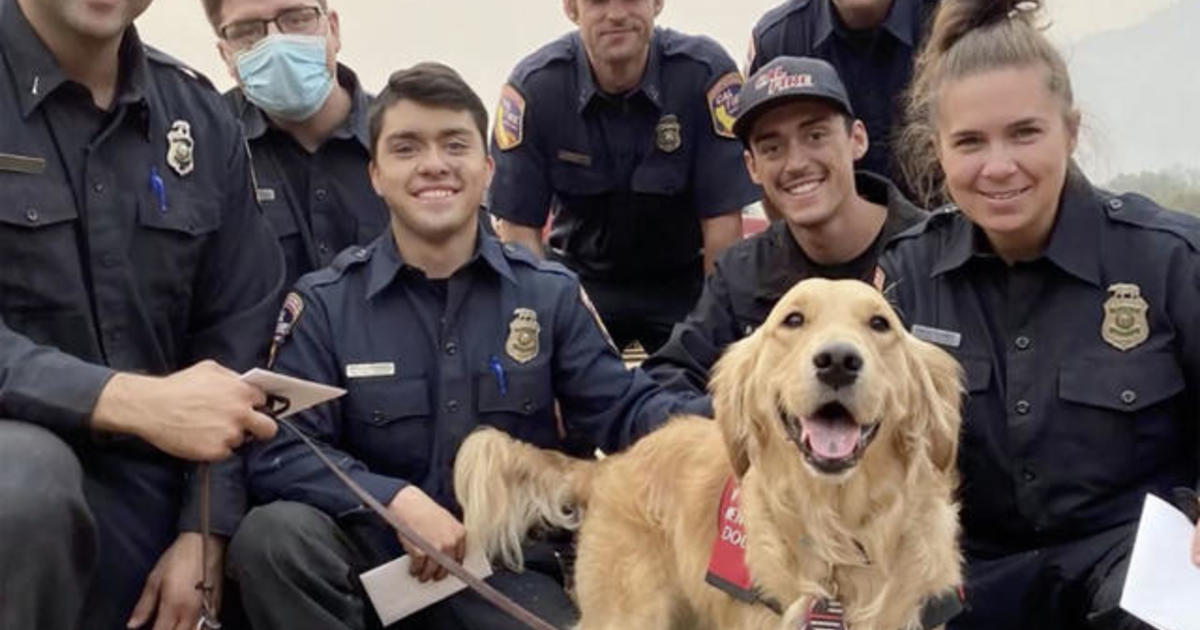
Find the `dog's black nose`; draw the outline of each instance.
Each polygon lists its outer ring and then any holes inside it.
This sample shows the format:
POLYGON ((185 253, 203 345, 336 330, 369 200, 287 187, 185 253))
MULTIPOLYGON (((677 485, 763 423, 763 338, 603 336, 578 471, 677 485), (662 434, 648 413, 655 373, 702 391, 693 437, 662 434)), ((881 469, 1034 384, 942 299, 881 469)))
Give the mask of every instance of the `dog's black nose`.
POLYGON ((863 360, 861 355, 855 347, 847 343, 838 342, 827 345, 819 350, 813 358, 813 363, 817 370, 817 377, 824 384, 834 388, 843 387, 854 383, 863 365, 863 360))

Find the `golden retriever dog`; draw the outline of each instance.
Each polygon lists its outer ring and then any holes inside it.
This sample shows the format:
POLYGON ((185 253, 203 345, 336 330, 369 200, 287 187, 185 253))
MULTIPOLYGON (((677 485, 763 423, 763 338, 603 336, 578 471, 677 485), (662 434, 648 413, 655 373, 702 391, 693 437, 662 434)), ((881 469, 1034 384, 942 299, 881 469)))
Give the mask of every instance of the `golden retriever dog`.
POLYGON ((861 281, 810 279, 797 284, 779 301, 759 330, 730 347, 715 367, 711 385, 715 418, 677 417, 624 452, 596 461, 578 460, 520 443, 493 428, 476 431, 462 444, 455 466, 455 488, 462 507, 469 541, 513 568, 521 567, 521 541, 531 526, 579 528, 575 583, 583 630, 797 628, 815 602, 833 597, 843 605, 845 626, 852 630, 895 630, 919 628, 923 603, 951 592, 961 583, 955 464, 961 397, 960 370, 949 354, 908 334, 879 291, 861 281), (746 565, 759 596, 786 608, 782 617, 766 606, 739 601, 704 580, 717 529, 717 509, 724 485, 732 475, 740 482, 746 565))

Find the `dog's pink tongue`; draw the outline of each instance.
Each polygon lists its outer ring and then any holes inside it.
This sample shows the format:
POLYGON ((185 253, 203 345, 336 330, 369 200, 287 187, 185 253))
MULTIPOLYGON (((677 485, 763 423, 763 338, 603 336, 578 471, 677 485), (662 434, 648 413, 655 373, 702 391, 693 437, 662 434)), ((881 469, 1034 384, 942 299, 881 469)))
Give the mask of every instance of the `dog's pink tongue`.
POLYGON ((830 420, 819 418, 803 418, 802 423, 802 439, 806 439, 810 447, 815 454, 825 459, 841 459, 850 456, 857 445, 860 434, 859 426, 852 422, 830 420))

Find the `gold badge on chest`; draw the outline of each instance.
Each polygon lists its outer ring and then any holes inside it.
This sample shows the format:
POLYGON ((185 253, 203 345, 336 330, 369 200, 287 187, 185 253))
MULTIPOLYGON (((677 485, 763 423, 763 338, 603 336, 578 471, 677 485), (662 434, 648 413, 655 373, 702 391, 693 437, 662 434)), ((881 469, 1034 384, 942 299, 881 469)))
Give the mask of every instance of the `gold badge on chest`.
POLYGON ((172 124, 167 136, 168 149, 166 158, 169 166, 181 177, 190 174, 194 168, 194 155, 195 143, 190 130, 190 123, 184 120, 176 120, 172 124))
POLYGON ((513 317, 509 325, 509 334, 506 341, 505 348, 507 355, 518 363, 526 363, 536 358, 539 353, 539 347, 540 325, 535 311, 527 308, 516 308, 513 313, 513 317))
POLYGON ((1121 351, 1128 351, 1144 343, 1149 337, 1149 325, 1147 317, 1148 304, 1140 294, 1140 288, 1137 284, 1120 283, 1111 285, 1108 289, 1108 298, 1103 305, 1104 317, 1101 327, 1101 335, 1105 342, 1121 351))
POLYGON ((682 143, 681 126, 676 116, 672 114, 662 116, 656 127, 656 147, 661 151, 665 153, 672 153, 680 148, 682 143))

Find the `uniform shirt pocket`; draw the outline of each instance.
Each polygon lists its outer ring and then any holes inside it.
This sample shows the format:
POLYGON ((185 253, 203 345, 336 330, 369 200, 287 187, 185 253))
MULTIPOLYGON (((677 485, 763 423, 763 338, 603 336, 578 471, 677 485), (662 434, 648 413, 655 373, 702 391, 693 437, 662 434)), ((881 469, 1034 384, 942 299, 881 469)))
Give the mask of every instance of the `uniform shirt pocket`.
POLYGON ((687 192, 690 167, 690 161, 682 148, 669 155, 658 151, 649 156, 633 173, 631 187, 634 192, 667 196, 681 195, 687 192))
POLYGON ((46 176, 2 173, 0 177, 0 246, 4 253, 4 264, 0 265, 0 301, 7 309, 39 309, 60 300, 78 285, 78 244, 76 238, 77 212, 69 186, 46 176), (54 292, 61 292, 59 297, 53 296, 54 292))
POLYGON ((1070 459, 1088 457, 1105 462, 1104 468, 1091 471, 1095 478, 1118 488, 1177 459, 1182 444, 1190 443, 1188 421, 1177 401, 1185 386, 1183 374, 1172 353, 1159 351, 1135 355, 1098 359, 1081 358, 1063 363, 1059 370, 1058 393, 1064 404, 1063 416, 1053 431, 1065 438, 1064 457, 1070 459))
POLYGON ((351 452, 357 453, 372 471, 398 477, 419 483, 427 471, 433 449, 428 381, 424 378, 371 378, 349 381, 344 406, 346 422, 345 429, 351 452))
POLYGON ((1062 400, 1119 412, 1139 412, 1170 399, 1186 387, 1182 372, 1173 355, 1167 352, 1153 352, 1145 354, 1106 360, 1081 359, 1064 363, 1059 372, 1059 394, 1062 400))
POLYGON ((554 424, 546 421, 547 427, 540 427, 534 418, 549 418, 553 402, 549 375, 545 367, 534 366, 526 368, 506 368, 501 387, 501 378, 491 372, 477 376, 477 409, 483 422, 501 429, 514 436, 536 443, 547 435, 554 435, 554 424))

